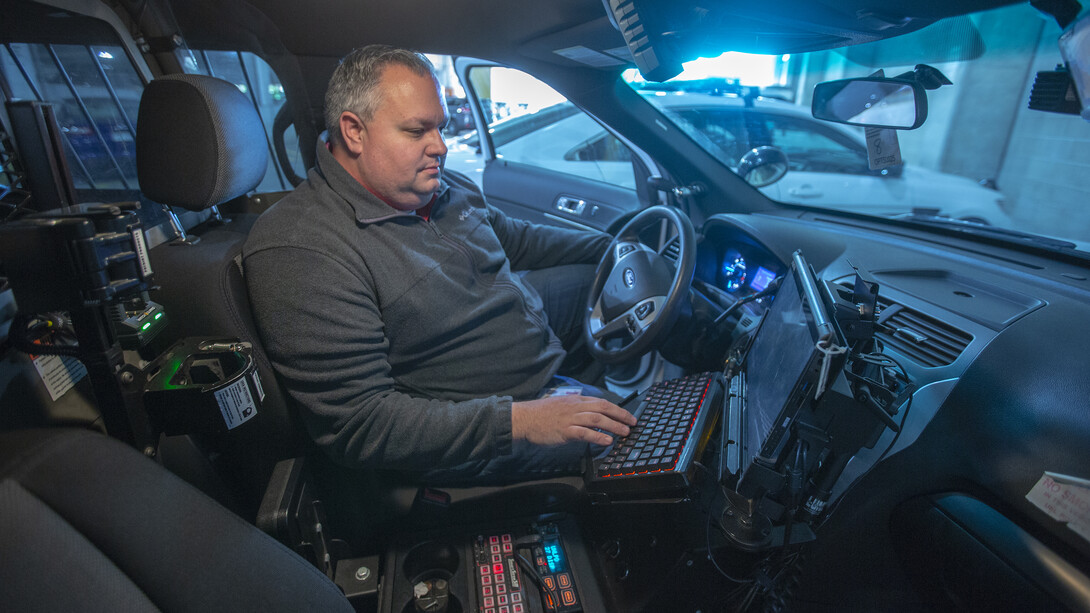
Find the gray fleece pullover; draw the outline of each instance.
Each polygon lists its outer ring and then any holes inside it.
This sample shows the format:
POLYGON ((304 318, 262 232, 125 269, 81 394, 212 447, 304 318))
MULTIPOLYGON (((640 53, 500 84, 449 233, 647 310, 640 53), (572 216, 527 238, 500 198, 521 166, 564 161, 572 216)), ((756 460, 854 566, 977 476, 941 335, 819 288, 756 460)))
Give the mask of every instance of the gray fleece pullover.
POLYGON ((497 457, 511 453, 511 401, 534 398, 556 372, 565 352, 548 326, 538 294, 511 271, 598 261, 610 241, 609 235, 540 226, 509 218, 489 205, 469 178, 447 171, 429 220, 390 208, 350 176, 323 146, 318 147, 316 167, 309 172, 307 180, 260 217, 244 247, 244 270, 256 323, 275 371, 300 410, 311 437, 332 459, 347 466, 423 470, 497 457))

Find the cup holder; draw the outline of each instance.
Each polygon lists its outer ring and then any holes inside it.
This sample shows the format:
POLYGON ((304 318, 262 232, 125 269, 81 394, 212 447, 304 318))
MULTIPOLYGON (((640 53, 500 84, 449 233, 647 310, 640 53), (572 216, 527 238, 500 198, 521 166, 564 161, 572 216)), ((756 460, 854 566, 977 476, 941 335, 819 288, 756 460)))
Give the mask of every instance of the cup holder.
POLYGON ((402 566, 403 573, 412 585, 424 580, 441 578, 449 581, 457 571, 460 565, 459 552, 449 545, 432 541, 427 541, 414 546, 405 557, 402 566))
MULTIPOLYGON (((460 556, 458 550, 446 544, 428 540, 415 546, 405 555, 401 568, 404 577, 412 587, 421 582, 441 580, 448 582, 449 595, 447 596, 446 613, 463 613, 463 608, 450 583, 460 565, 460 556)), ((409 599, 401 609, 401 613, 417 613, 415 598, 410 592, 409 599)))
MULTIPOLYGON (((445 613, 463 613, 463 609, 461 604, 457 597, 453 594, 450 594, 445 611, 445 613)), ((401 610, 401 613, 419 613, 419 609, 416 605, 414 600, 410 599, 401 610)))

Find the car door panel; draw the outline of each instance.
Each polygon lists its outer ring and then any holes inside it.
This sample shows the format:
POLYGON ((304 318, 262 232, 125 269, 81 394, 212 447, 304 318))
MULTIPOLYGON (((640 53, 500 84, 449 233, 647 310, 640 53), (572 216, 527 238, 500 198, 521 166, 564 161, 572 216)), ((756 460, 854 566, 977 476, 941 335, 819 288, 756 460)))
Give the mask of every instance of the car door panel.
POLYGON ((560 226, 590 228, 605 231, 625 213, 639 208, 639 202, 635 191, 607 183, 590 180, 564 173, 501 159, 486 162, 483 179, 484 189, 487 200, 506 214, 533 222, 560 226))

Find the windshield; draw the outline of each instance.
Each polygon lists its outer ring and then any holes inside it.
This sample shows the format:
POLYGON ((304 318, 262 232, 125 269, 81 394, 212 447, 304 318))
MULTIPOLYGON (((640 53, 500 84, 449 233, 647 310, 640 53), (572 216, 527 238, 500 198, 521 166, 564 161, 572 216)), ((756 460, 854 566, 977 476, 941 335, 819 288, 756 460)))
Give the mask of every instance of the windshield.
POLYGON ((960 225, 980 229, 976 224, 1066 239, 1078 243, 1078 249, 1090 250, 1090 185, 1084 174, 1090 165, 1090 123, 1077 115, 1029 110, 1030 90, 1039 71, 1052 71, 1063 62, 1057 43, 1061 31, 1055 20, 1024 4, 941 21, 914 33, 882 41, 814 53, 768 56, 734 53, 688 62, 682 75, 662 84, 642 81, 634 69, 625 73, 626 80, 729 169, 736 170, 743 155, 756 146, 775 147, 787 155, 787 173, 776 182, 759 189, 770 198, 784 203, 919 220, 960 220, 960 225), (896 131, 901 163, 872 170, 864 128, 813 119, 810 107, 815 84, 825 81, 873 75, 881 69, 889 78, 912 70, 919 63, 936 68, 953 83, 927 92, 928 117, 918 129, 896 131))

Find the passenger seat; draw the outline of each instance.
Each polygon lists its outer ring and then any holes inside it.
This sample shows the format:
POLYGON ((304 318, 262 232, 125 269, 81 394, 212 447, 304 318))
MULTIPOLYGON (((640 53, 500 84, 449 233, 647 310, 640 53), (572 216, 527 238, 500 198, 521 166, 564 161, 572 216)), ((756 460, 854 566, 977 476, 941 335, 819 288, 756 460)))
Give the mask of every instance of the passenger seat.
POLYGON ((348 601, 338 587, 311 564, 132 449, 106 436, 85 430, 49 429, 16 431, 0 434, 0 587, 0 610, 11 611, 317 611, 353 611, 348 601))

